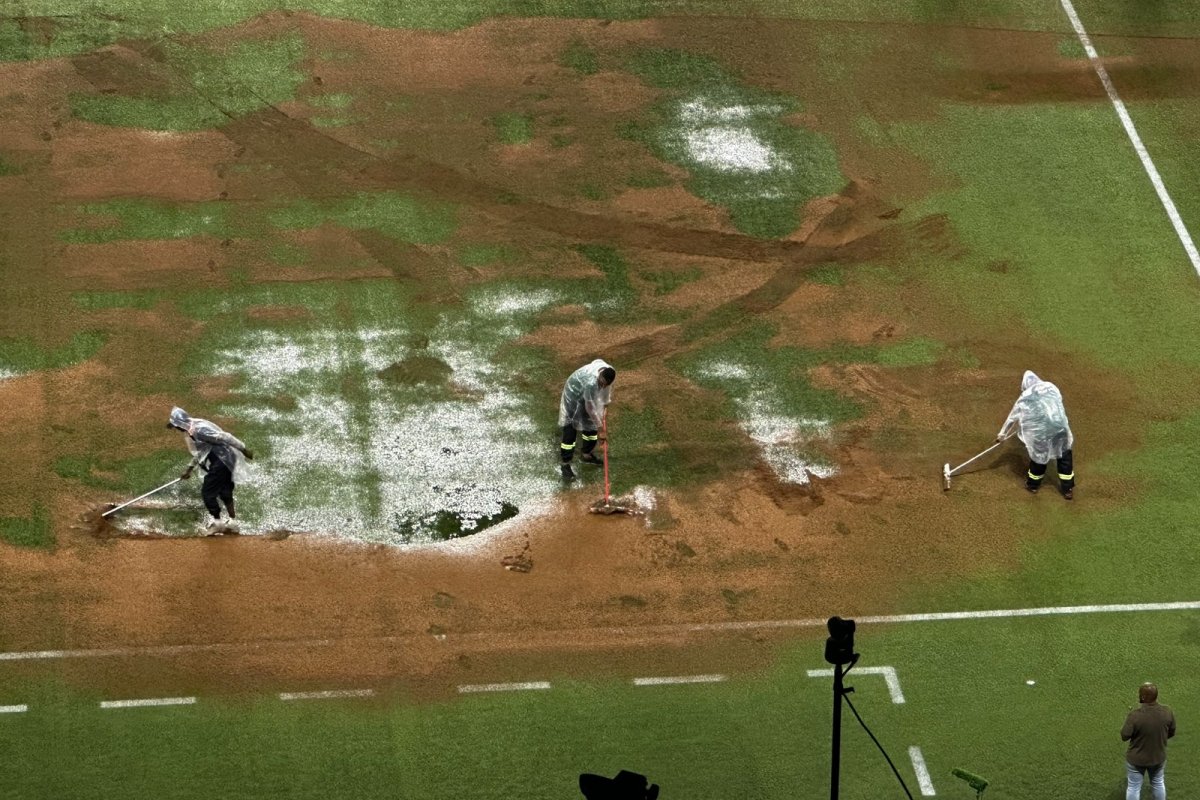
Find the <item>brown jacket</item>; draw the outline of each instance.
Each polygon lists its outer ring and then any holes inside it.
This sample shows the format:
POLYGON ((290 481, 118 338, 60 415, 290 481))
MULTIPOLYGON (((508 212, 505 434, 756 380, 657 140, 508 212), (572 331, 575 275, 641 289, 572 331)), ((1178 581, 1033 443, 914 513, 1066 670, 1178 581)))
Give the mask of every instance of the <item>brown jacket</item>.
POLYGON ((1157 766, 1165 763, 1166 757, 1167 740, 1175 735, 1176 731, 1175 719, 1170 708, 1155 702, 1141 704, 1129 713, 1121 731, 1121 740, 1130 742, 1126 757, 1129 764, 1136 767, 1144 767, 1157 766))

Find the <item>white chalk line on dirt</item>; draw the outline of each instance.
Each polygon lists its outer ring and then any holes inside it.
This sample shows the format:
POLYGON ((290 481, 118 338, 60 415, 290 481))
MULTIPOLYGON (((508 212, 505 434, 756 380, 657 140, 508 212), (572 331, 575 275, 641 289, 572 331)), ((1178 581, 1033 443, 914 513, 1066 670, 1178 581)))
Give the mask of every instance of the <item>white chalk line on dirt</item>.
MULTIPOLYGON (((405 635, 332 639, 261 640, 249 642, 237 642, 88 649, 0 652, 0 661, 19 661, 152 655, 168 655, 261 649, 271 647, 331 647, 348 644, 398 643, 428 636, 414 633, 405 635)), ((903 623, 1120 613, 1200 610, 1200 601, 1175 601, 1167 602, 1085 605, 861 616, 855 617, 857 624, 896 624, 903 623)), ((698 632, 715 632, 824 627, 826 618, 690 623, 581 629, 543 629, 535 633, 568 638, 579 642, 580 637, 606 635, 643 636, 656 634, 675 635, 698 632)), ((511 632, 444 633, 449 641, 463 641, 503 636, 511 638, 511 632)))
POLYGON ((680 676, 650 677, 632 678, 633 686, 651 686, 685 684, 717 683, 727 681, 727 676, 723 674, 706 674, 702 675, 680 676))
POLYGON ((355 698, 373 697, 375 693, 375 689, 356 689, 352 690, 333 690, 298 692, 286 692, 278 694, 280 701, 355 698))
POLYGON ((540 690, 550 690, 551 684, 546 681, 534 681, 532 682, 500 683, 486 684, 460 685, 456 688, 459 693, 473 693, 540 690))
POLYGON ((1140 136, 1131 118, 1078 15, 1071 0, 1059 0, 1069 19, 1123 126, 1184 248, 1195 271, 1200 275, 1200 254, 1140 136))
POLYGON ((195 696, 185 697, 151 698, 108 701, 101 701, 99 705, 101 709, 116 709, 123 708, 191 705, 196 704, 195 696))
POLYGON ((922 796, 935 796, 936 792, 932 782, 931 776, 924 759, 922 752, 918 746, 910 746, 908 752, 917 778, 922 796))
MULTIPOLYGON (((891 699, 894 704, 904 704, 905 700, 895 668, 890 666, 882 666, 878 667, 854 667, 851 674, 876 675, 882 675, 885 679, 891 699)), ((807 670, 808 677, 833 677, 834 673, 832 668, 807 670)))
MULTIPOLYGON (((283 692, 278 694, 279 700, 286 701, 368 698, 376 696, 376 689, 361 689, 311 691, 301 692, 283 692)), ((456 690, 461 694, 540 690, 552 689, 551 683, 546 681, 529 682, 459 685, 456 690)), ((703 684, 727 681, 727 676, 720 674, 635 678, 632 682, 636 686, 681 684, 703 684)), ((100 708, 123 708, 149 706, 192 705, 196 703, 195 697, 180 697, 109 701, 100 702, 100 708)), ((29 710, 27 704, 0 706, 0 713, 23 713, 29 710)))

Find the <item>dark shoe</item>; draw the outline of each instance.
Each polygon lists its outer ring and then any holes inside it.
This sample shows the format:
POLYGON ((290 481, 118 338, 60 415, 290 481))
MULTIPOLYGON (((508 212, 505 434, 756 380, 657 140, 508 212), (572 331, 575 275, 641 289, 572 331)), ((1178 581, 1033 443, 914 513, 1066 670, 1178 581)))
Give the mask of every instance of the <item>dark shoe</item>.
POLYGON ((1073 500, 1073 487, 1068 487, 1066 488, 1061 488, 1061 492, 1064 499, 1069 500, 1073 500))
POLYGON ((580 461, 584 463, 596 465, 601 465, 604 463, 602 459, 593 453, 584 453, 580 455, 580 461))
POLYGON ((1035 494, 1039 491, 1040 487, 1040 483, 1037 482, 1027 481, 1025 487, 1030 493, 1035 494))
POLYGON ((563 482, 571 482, 577 478, 569 464, 563 464, 561 467, 561 474, 563 482))

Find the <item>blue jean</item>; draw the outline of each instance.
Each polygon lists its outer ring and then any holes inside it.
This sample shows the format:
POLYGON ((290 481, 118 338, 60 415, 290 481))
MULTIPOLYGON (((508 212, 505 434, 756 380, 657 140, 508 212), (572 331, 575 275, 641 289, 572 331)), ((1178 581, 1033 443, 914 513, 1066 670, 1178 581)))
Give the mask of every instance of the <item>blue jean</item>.
POLYGON ((1137 767, 1126 762, 1127 772, 1127 781, 1126 800, 1139 800, 1143 781, 1143 773, 1149 777, 1153 800, 1166 800, 1166 790, 1164 778, 1165 768, 1165 763, 1154 766, 1144 767, 1137 767))

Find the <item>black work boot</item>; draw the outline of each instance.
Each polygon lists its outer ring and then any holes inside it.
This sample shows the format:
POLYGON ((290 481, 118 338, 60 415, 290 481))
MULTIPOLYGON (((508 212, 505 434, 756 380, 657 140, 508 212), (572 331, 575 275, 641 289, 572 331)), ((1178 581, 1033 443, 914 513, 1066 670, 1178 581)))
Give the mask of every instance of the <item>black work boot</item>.
POLYGON ((1041 486, 1041 482, 1040 481, 1027 478, 1025 485, 1025 488, 1031 493, 1036 494, 1039 490, 1041 486))
POLYGON ((576 477, 569 463, 563 463, 561 466, 561 472, 562 480, 568 483, 574 481, 576 477))
POLYGON ((1060 485, 1060 490, 1063 497, 1067 500, 1073 500, 1073 492, 1074 486, 1073 482, 1070 484, 1064 485, 1060 485))
POLYGON ((603 465, 603 460, 594 454, 595 453, 581 453, 580 458, 581 462, 596 465, 603 465))

